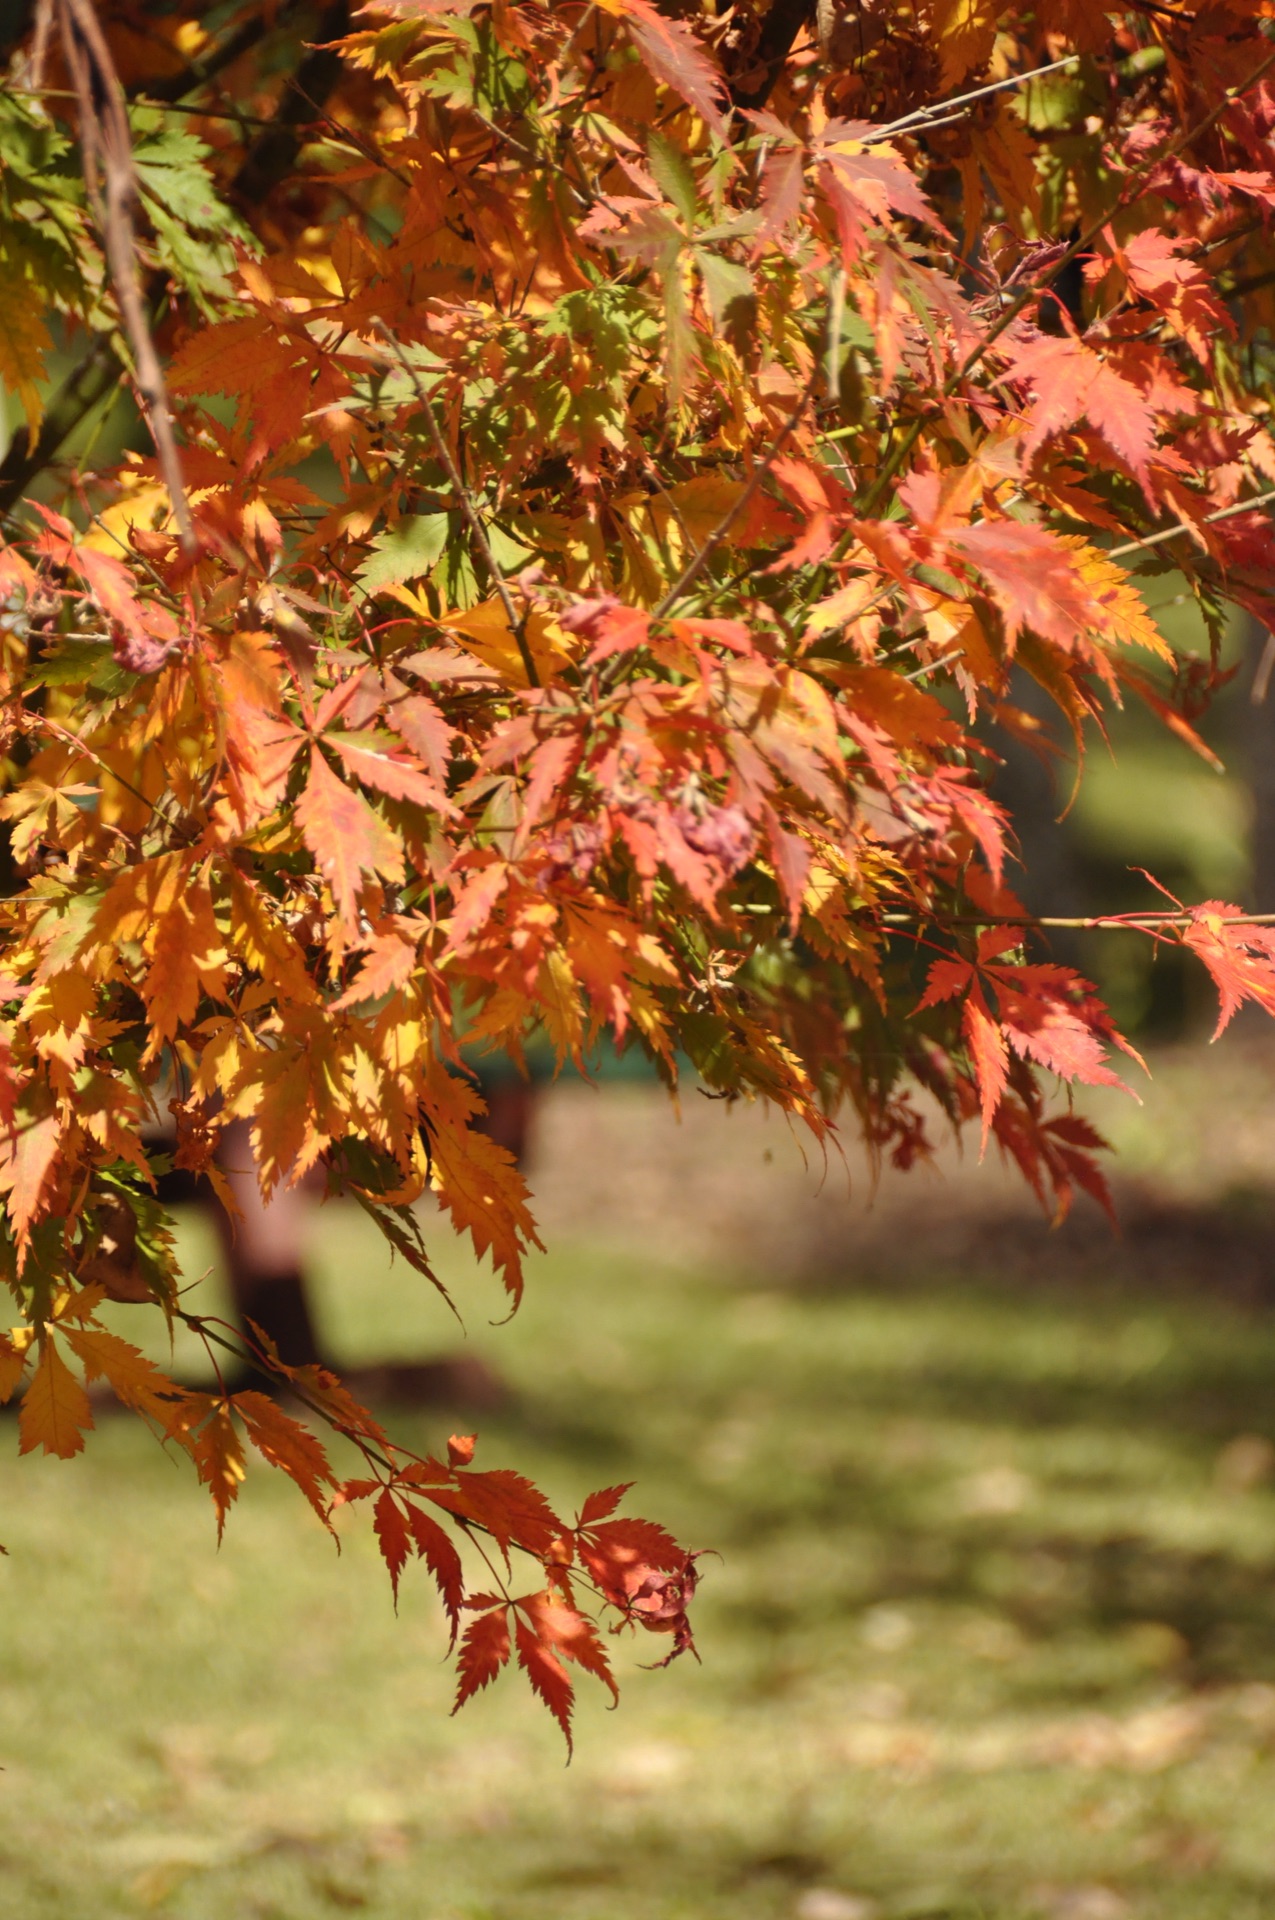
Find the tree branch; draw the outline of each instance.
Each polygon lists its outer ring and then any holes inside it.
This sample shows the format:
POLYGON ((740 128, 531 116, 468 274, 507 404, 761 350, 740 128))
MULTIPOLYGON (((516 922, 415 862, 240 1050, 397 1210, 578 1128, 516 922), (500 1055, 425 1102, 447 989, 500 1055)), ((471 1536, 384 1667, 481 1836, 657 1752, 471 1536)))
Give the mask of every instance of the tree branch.
MULTIPOLYGON (((1187 909, 1175 911, 1083 916, 1021 916, 986 914, 949 915, 927 914, 919 911, 888 913, 881 916, 882 922, 890 926, 909 926, 921 921, 948 927, 1011 927, 1077 930, 1106 930, 1157 931, 1163 929, 1185 928, 1198 923, 1198 917, 1187 909)), ((1221 924, 1231 926, 1275 926, 1275 912, 1249 914, 1241 913, 1212 916, 1221 924)))
POLYGON ((162 368, 154 345, 137 268, 137 241, 134 217, 138 191, 132 156, 132 140, 122 88, 91 0, 55 0, 64 56, 78 98, 85 181, 103 238, 111 279, 133 357, 137 385, 154 442, 183 546, 192 552, 196 545, 162 368))
POLYGON ((15 432, 0 468, 0 513, 7 513, 21 499, 34 479, 54 461, 65 444, 98 404, 119 387, 123 368, 108 336, 99 336, 79 364, 63 382, 46 411, 40 430, 33 443, 25 425, 15 432))
POLYGON ((893 121, 872 129, 863 139, 863 145, 875 144, 915 130, 923 131, 942 116, 942 124, 946 124, 947 117, 959 117, 958 111, 984 98, 1003 91, 1015 89, 1043 76, 1075 64, 1082 58, 1079 54, 1071 54, 1049 63, 979 87, 970 91, 916 110, 893 121))
POLYGON ((191 92, 206 85, 223 69, 251 48, 273 27, 279 26, 295 9, 295 0, 289 0, 289 4, 276 9, 271 18, 269 9, 265 8, 203 54, 196 56, 180 71, 142 84, 129 90, 129 96, 166 104, 175 104, 191 92))
POLYGON ((541 683, 526 635, 526 617, 518 615, 504 575, 494 554, 483 523, 433 411, 432 401, 403 352, 401 345, 384 322, 379 319, 373 322, 373 328, 388 345, 412 384, 437 455, 445 471, 504 608, 529 684, 538 688, 541 683))
MULTIPOLYGON (((49 407, 37 438, 32 442, 25 426, 15 433, 0 467, 0 512, 7 512, 21 499, 37 476, 51 465, 83 422, 119 383, 124 366, 105 335, 92 344, 80 363, 63 382, 49 407)), ((231 190, 258 203, 289 170, 302 142, 300 129, 305 123, 300 95, 289 93, 280 104, 280 116, 287 110, 286 132, 272 141, 273 121, 234 177, 231 190)), ((339 57, 320 49, 324 57, 301 61, 295 80, 304 86, 306 106, 312 110, 326 99, 339 75, 339 57)), ((324 32, 338 38, 348 25, 348 5, 330 7, 321 24, 324 32)), ((209 54, 204 61, 204 73, 195 73, 194 64, 182 74, 183 92, 215 71, 222 61, 209 54)), ((147 285, 144 304, 153 310, 163 296, 166 280, 157 274, 147 285)))
MULTIPOLYGON (((230 193, 246 202, 257 205, 292 167, 304 141, 305 129, 311 124, 341 75, 341 55, 335 48, 321 43, 311 46, 286 85, 272 125, 254 141, 233 179, 230 193)), ((322 41, 337 40, 348 32, 350 23, 348 0, 336 0, 322 14, 318 29, 322 41)))
POLYGON ((742 80, 730 84, 730 96, 733 106, 755 109, 763 106, 801 30, 815 19, 816 0, 774 0, 763 22, 755 56, 742 80))
MULTIPOLYGON (((1155 547, 1185 532, 1189 533, 1195 531, 1195 523, 1180 520, 1172 526, 1108 550, 1105 556, 1110 559, 1117 559, 1141 550, 1155 547)), ((1261 494, 1235 502, 1230 506, 1204 516, 1199 525, 1211 525, 1275 501, 1275 488, 1261 494)))

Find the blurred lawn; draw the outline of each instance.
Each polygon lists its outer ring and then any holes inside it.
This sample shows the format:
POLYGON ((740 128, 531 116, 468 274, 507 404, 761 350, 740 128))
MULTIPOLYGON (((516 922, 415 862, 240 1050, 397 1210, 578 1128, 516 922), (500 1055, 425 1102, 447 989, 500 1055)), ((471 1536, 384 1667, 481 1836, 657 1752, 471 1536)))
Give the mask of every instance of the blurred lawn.
MULTIPOLYGON (((421 1569, 410 1574, 398 1620, 365 1525, 347 1526, 341 1560, 294 1493, 259 1466, 217 1552, 206 1501, 133 1420, 105 1419, 79 1463, 4 1460, 4 1686, 0 1693, 0 1908, 13 1916, 299 1919, 352 1910, 385 1920, 910 1920, 1041 1915, 1050 1920, 1243 1920, 1275 1913, 1275 1497, 1270 1482, 1275 1327, 1212 1301, 917 1288, 892 1294, 765 1290, 729 1274, 688 1274, 578 1244, 538 1263, 518 1322, 491 1330, 498 1291, 450 1262, 479 1350, 516 1388, 516 1411, 484 1425, 479 1462, 525 1464, 565 1503, 620 1477, 639 1481, 640 1506, 725 1558, 707 1566, 697 1624, 705 1665, 637 1671, 660 1643, 618 1644, 625 1689, 618 1714, 584 1701, 574 1765, 520 1680, 483 1696, 453 1722, 442 1630, 421 1569)), ((390 1272, 355 1217, 328 1210, 315 1237, 324 1319, 347 1360, 437 1349, 454 1336, 410 1273, 390 1272)), ((446 1434, 445 1419, 400 1423, 424 1445, 446 1434)), ((188 1272, 207 1263, 207 1241, 190 1232, 188 1272)))

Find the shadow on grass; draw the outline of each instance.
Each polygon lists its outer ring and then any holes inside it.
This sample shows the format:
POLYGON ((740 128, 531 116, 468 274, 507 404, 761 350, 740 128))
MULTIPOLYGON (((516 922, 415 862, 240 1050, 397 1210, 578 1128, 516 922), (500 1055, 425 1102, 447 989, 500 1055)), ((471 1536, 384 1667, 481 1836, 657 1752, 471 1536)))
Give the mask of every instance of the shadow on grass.
MULTIPOLYGON (((631 1504, 724 1558, 706 1563, 696 1626, 705 1665, 636 1673, 663 1645, 615 1643, 625 1697, 616 1718, 586 1698, 573 1768, 521 1683, 503 1680, 453 1721, 435 1604, 422 1569, 411 1568, 396 1621, 372 1541, 351 1526, 339 1566, 299 1502, 254 1469, 218 1557, 194 1487, 128 1422, 93 1436, 84 1462, 23 1464, 6 1520, 7 1688, 0 1700, 0 1835, 16 1912, 33 1917, 300 1920, 348 1909, 391 1920, 1269 1920, 1275 1897, 1275 1316, 1187 1280, 1225 1239, 1204 1216, 1170 1261, 1171 1235, 1092 1241, 990 1239, 958 1283, 899 1222, 894 1261, 848 1267, 835 1246, 782 1286, 727 1271, 687 1272, 579 1244, 537 1264, 518 1323, 489 1330, 463 1272, 445 1274, 470 1309, 474 1349, 509 1378, 511 1407, 481 1425, 479 1465, 519 1465, 569 1512, 592 1486, 636 1480, 631 1504)), ((441 1322, 410 1276, 382 1273, 355 1224, 338 1210, 324 1220, 318 1289, 338 1353, 436 1352, 441 1322)), ((437 1449, 450 1423, 442 1412, 393 1421, 406 1442, 437 1449)))

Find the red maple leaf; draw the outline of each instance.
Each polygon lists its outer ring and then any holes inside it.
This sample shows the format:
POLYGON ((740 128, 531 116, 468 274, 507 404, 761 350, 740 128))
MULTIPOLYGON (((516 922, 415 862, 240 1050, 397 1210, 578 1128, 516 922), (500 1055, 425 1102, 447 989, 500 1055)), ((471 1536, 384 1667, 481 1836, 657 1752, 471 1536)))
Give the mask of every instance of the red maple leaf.
POLYGON ((1219 1015, 1213 1038, 1219 1037, 1242 1004, 1250 1000, 1275 1015, 1275 928, 1245 923, 1239 907, 1213 899, 1190 910, 1190 923, 1180 934, 1182 944, 1198 955, 1207 968, 1219 992, 1219 1015))
POLYGON ((493 1681, 509 1659, 511 1645, 506 1605, 503 1601, 471 1622, 463 1637, 458 1658, 459 1685, 452 1712, 456 1712, 466 1701, 493 1681))

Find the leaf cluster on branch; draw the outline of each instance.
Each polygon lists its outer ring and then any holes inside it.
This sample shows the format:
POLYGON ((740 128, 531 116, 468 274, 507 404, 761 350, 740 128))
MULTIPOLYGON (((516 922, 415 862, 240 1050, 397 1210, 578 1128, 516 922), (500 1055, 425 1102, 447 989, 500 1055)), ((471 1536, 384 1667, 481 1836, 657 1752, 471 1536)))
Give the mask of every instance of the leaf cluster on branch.
MULTIPOLYGON (((1269 383, 1275 273, 1275 4, 1219 0, 1205 8, 900 0, 659 5, 653 0, 378 0, 355 16, 292 5, 196 9, 42 0, 0 96, 0 381, 24 414, 0 470, 0 684, 7 886, 0 904, 0 1253, 22 1322, 0 1346, 0 1393, 23 1395, 21 1446, 71 1455, 93 1421, 84 1383, 101 1380, 193 1461, 223 1521, 252 1448, 293 1478, 326 1524, 336 1506, 368 1504, 395 1587, 410 1555, 426 1560, 460 1645, 459 1704, 515 1657, 570 1736, 569 1661, 615 1686, 584 1596, 688 1649, 696 1558, 598 1494, 569 1529, 519 1475, 411 1455, 338 1382, 184 1308, 149 1135, 161 1101, 176 1118, 176 1163, 227 1188, 214 1155, 227 1127, 248 1122, 265 1195, 319 1166, 432 1279, 415 1203, 429 1189, 517 1298, 535 1229, 518 1169, 488 1136, 462 1046, 520 1051, 533 1030, 581 1068, 600 1038, 644 1052, 671 1086, 685 1058, 710 1092, 772 1101, 827 1142, 841 1125, 902 1167, 927 1154, 934 1117, 995 1141, 1056 1216, 1079 1186, 1108 1206, 1097 1132, 1067 1101, 1073 1084, 1112 1084, 1122 1040, 1089 981, 1034 951, 1036 925, 1014 893, 1011 823, 989 790, 999 733, 1032 734, 1009 681, 1017 666, 1052 700, 1078 761, 1110 706, 1133 699, 1206 755, 1194 723, 1224 674, 1217 649, 1228 602, 1270 621, 1275 590, 1269 383), (360 1457, 340 1474, 308 1426, 262 1394, 185 1391, 96 1319, 105 1296, 145 1301, 249 1358, 360 1457), (1200 604, 1216 643, 1208 660, 1176 658, 1148 613, 1140 578, 1171 565, 1200 604), (132 384, 154 440, 94 465, 121 382, 132 384), (539 1584, 514 1594, 510 1552, 535 1562, 539 1584)), ((1193 949, 1219 982, 1223 1023, 1246 998, 1275 1012, 1275 935, 1230 902, 1130 916, 1149 937, 1193 949)))

